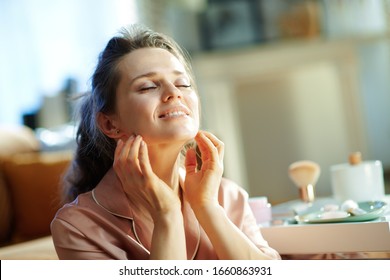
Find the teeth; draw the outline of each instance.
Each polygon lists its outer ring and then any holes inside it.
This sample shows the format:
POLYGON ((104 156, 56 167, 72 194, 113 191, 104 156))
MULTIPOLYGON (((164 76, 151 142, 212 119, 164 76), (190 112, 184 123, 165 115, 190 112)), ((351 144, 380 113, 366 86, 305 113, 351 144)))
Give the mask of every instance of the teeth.
POLYGON ((170 112, 164 115, 164 117, 173 117, 182 116, 186 116, 186 113, 182 111, 172 111, 174 112, 170 112))

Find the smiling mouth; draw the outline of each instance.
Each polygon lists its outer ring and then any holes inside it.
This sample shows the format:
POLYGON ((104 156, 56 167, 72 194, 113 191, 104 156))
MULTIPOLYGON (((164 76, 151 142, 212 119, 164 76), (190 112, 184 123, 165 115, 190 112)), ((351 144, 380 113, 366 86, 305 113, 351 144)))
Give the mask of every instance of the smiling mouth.
POLYGON ((163 114, 159 115, 159 118, 174 118, 186 116, 189 116, 189 113, 185 111, 181 110, 174 110, 172 111, 166 112, 163 114))

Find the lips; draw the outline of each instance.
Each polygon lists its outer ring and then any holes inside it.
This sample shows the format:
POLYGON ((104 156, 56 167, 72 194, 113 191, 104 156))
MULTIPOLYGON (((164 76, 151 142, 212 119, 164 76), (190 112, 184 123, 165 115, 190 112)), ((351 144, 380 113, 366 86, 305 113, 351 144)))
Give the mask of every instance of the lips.
POLYGON ((163 113, 159 114, 159 118, 172 118, 185 116, 189 116, 190 114, 189 110, 186 108, 182 106, 179 107, 171 108, 162 112, 163 113))

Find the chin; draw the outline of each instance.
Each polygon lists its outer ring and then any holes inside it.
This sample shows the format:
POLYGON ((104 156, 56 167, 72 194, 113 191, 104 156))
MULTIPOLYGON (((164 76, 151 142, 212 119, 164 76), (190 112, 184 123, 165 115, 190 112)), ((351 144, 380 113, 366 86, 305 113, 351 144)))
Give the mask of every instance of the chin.
POLYGON ((163 132, 158 135, 150 135, 144 134, 143 137, 144 141, 148 144, 156 143, 161 143, 176 142, 181 145, 184 145, 190 142, 194 139, 198 132, 197 128, 192 130, 178 131, 179 130, 171 131, 167 130, 163 132))
POLYGON ((195 137, 199 131, 198 127, 187 127, 189 126, 178 129, 174 129, 170 130, 169 129, 163 132, 170 136, 174 139, 181 139, 189 141, 195 137))
POLYGON ((189 132, 174 136, 173 138, 178 139, 176 140, 181 140, 186 143, 193 140, 197 134, 198 132, 198 130, 194 131, 189 132))

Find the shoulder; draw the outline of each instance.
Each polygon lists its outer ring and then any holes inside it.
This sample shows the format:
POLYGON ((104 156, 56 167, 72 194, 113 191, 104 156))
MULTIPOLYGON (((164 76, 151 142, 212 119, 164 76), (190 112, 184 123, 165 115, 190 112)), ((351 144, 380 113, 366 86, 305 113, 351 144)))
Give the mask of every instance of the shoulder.
POLYGON ((219 201, 220 205, 224 207, 226 212, 239 212, 243 211, 248 200, 248 194, 246 190, 235 182, 231 180, 226 178, 222 178, 219 191, 219 201))
POLYGON ((248 199, 248 194, 246 190, 235 182, 227 178, 222 178, 219 191, 219 198, 225 200, 227 199, 232 200, 244 200, 248 199))
POLYGON ((53 221, 57 220, 61 220, 71 224, 75 223, 76 225, 80 221, 86 220, 82 217, 90 217, 95 215, 96 211, 96 205, 93 201, 90 192, 88 192, 78 196, 75 200, 62 206, 57 212, 53 220, 53 221))
POLYGON ((226 214, 229 218, 238 228, 243 229, 247 225, 254 225, 256 228, 256 223, 249 205, 248 200, 249 196, 247 191, 242 187, 235 182, 227 178, 223 178, 220 185, 219 194, 219 201, 220 205, 224 208, 226 214))

